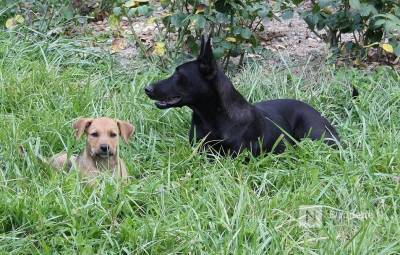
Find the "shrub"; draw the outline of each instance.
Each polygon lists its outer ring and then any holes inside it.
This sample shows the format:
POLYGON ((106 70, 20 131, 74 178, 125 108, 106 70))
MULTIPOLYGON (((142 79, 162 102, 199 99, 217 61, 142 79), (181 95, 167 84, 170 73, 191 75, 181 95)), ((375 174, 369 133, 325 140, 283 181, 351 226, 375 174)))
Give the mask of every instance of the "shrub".
MULTIPOLYGON (((320 0, 318 1, 313 1, 309 8, 301 12, 301 15, 312 31, 327 42, 331 48, 339 48, 344 45, 342 42, 342 35, 348 33, 353 33, 355 42, 345 45, 351 50, 358 50, 361 54, 366 54, 366 49, 379 45, 386 51, 400 56, 400 8, 397 0, 320 0), (323 36, 320 31, 325 31, 323 36)), ((292 0, 297 5, 301 4, 305 0, 292 0)))
POLYGON ((198 39, 205 30, 213 35, 214 53, 217 58, 223 58, 223 63, 228 64, 230 57, 234 57, 241 56, 239 65, 241 66, 245 52, 256 51, 258 44, 258 40, 254 33, 257 31, 262 31, 264 28, 261 22, 263 18, 273 18, 273 13, 271 7, 266 5, 265 2, 260 0, 252 1, 247 0, 243 1, 237 0, 233 1, 222 0, 210 1, 209 5, 205 5, 200 1, 164 1, 164 6, 172 14, 162 19, 165 28, 164 33, 178 32, 178 38, 176 43, 177 49, 183 45, 187 46, 194 55, 199 51, 198 39))
MULTIPOLYGON (((160 2, 166 13, 157 19, 151 18, 161 26, 157 26, 160 30, 163 40, 177 36, 170 50, 176 49, 178 52, 184 47, 189 50, 192 54, 196 54, 199 50, 199 43, 200 35, 204 33, 211 33, 213 37, 214 51, 215 57, 219 58, 223 58, 223 62, 227 64, 230 58, 240 56, 240 65, 242 64, 244 56, 246 52, 254 52, 261 49, 255 32, 264 30, 262 20, 266 18, 270 19, 276 17, 273 13, 277 10, 281 10, 285 11, 285 16, 290 17, 293 12, 285 2, 277 1, 273 7, 267 4, 262 0, 219 0, 206 2, 199 0, 180 0, 175 1, 167 0, 161 0, 160 2)), ((153 8, 146 5, 140 5, 140 3, 149 2, 145 0, 137 1, 117 1, 113 10, 114 16, 118 16, 126 14, 129 17, 141 15, 150 16, 153 8)))
POLYGON ((0 0, 0 24, 4 25, 9 29, 21 25, 25 25, 31 28, 30 32, 38 32, 45 34, 54 29, 64 26, 73 19, 75 14, 72 9, 68 0, 38 1, 40 0, 21 0, 17 1, 13 0, 0 0))

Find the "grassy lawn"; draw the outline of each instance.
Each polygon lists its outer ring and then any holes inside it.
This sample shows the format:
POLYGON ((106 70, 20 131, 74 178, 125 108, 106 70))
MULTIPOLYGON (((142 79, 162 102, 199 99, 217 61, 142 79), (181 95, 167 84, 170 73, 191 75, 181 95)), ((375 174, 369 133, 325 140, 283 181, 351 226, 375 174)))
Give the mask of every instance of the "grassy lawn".
POLYGON ((161 254, 168 253, 217 254, 400 254, 400 240, 399 196, 400 188, 400 74, 383 68, 371 74, 348 69, 335 71, 325 68, 294 75, 284 70, 267 70, 254 64, 232 77, 237 88, 251 101, 283 97, 300 99, 311 104, 335 123, 342 140, 342 147, 338 150, 331 149, 319 142, 303 141, 297 148, 290 148, 282 155, 267 155, 245 161, 245 155, 235 159, 221 158, 210 160, 189 145, 187 137, 191 112, 187 109, 158 110, 143 92, 143 87, 151 81, 169 75, 159 69, 156 63, 143 60, 132 60, 128 66, 122 68, 110 55, 80 46, 86 42, 61 39, 52 41, 18 37, 11 33, 1 33, 0 41, 0 252, 16 254, 49 253, 80 254, 106 253, 161 254), (127 184, 120 184, 104 176, 94 188, 82 184, 76 172, 58 173, 39 160, 62 150, 77 154, 84 147, 84 138, 77 142, 72 135, 71 121, 80 116, 99 116, 103 115, 128 120, 136 125, 136 133, 130 143, 121 145, 121 153, 132 177, 127 184), (309 213, 321 212, 321 220, 306 221, 316 226, 306 226, 300 217, 303 205, 316 205, 309 213), (355 101, 351 100, 351 84, 359 87, 360 97, 355 101), (20 146, 25 147, 26 155, 19 153, 20 146))

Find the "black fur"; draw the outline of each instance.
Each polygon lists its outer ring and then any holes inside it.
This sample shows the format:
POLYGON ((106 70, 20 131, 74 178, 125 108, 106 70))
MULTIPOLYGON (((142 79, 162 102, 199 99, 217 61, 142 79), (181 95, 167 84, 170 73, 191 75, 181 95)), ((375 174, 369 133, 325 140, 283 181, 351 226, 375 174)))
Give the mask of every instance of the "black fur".
POLYGON ((202 37, 201 53, 197 59, 178 66, 172 76, 166 79, 150 85, 145 88, 145 92, 151 99, 156 100, 156 106, 162 109, 174 107, 188 106, 193 110, 191 127, 189 135, 190 142, 203 140, 206 148, 235 155, 245 149, 250 150, 254 156, 264 152, 271 152, 279 153, 285 150, 285 140, 290 143, 308 137, 314 140, 323 139, 329 145, 335 145, 339 139, 335 128, 311 106, 303 102, 290 99, 282 99, 263 101, 252 105, 236 90, 227 76, 219 68, 213 56, 210 38, 206 42, 202 37))

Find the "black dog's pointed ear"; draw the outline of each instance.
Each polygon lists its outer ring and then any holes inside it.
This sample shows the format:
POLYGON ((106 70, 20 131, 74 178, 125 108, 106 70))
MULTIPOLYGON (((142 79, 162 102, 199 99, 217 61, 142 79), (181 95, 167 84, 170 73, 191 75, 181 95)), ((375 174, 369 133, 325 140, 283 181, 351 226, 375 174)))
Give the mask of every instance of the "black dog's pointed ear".
POLYGON ((202 35, 201 40, 200 53, 198 57, 198 60, 208 61, 213 58, 213 55, 211 43, 211 36, 208 37, 208 38, 206 42, 204 35, 202 35))
POLYGON ((200 65, 200 70, 206 78, 210 80, 214 78, 217 72, 217 66, 216 61, 213 54, 211 43, 211 36, 209 36, 206 42, 203 35, 202 37, 200 54, 197 59, 199 61, 200 65))
POLYGON ((198 57, 199 59, 201 55, 202 56, 204 52, 205 39, 204 35, 201 35, 201 39, 200 52, 198 57))

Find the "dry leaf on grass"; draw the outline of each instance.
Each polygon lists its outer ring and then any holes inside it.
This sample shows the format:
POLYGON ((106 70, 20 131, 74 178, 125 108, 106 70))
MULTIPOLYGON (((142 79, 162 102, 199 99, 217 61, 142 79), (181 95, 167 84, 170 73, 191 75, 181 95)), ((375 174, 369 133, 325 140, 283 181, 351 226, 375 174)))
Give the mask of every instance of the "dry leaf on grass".
POLYGON ((136 7, 140 5, 142 3, 147 3, 150 1, 148 0, 130 0, 128 1, 123 5, 127 8, 136 7))
POLYGON ((16 15, 15 17, 7 19, 5 25, 7 29, 12 29, 18 25, 18 24, 22 24, 24 22, 24 18, 20 15, 16 15))
POLYGON ((154 48, 153 54, 159 56, 164 56, 166 52, 165 43, 161 42, 156 42, 154 48))
POLYGON ((111 53, 116 53, 120 52, 126 48, 128 44, 126 39, 122 38, 114 38, 111 45, 111 53))
POLYGON ((226 37, 225 40, 229 42, 236 42, 237 41, 235 37, 226 37))
POLYGON ((198 4, 196 7, 196 12, 195 12, 196 14, 203 13, 204 13, 205 10, 207 6, 204 4, 198 4))
POLYGON ((380 47, 386 51, 386 52, 393 53, 394 51, 393 46, 390 44, 386 43, 382 43, 381 45, 380 43, 380 47))

